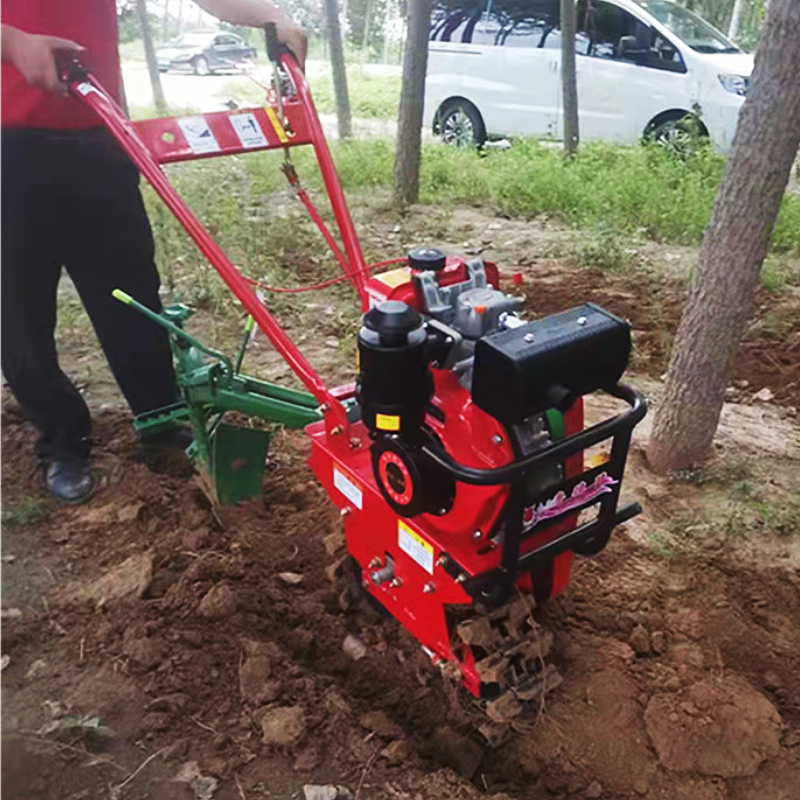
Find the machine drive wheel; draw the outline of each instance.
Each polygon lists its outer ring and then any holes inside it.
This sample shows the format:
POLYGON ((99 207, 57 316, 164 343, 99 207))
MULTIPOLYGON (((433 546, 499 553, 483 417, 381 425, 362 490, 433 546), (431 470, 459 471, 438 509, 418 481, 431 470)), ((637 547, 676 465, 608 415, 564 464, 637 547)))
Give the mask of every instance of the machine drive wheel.
POLYGON ((199 56, 194 59, 193 63, 194 73, 199 76, 206 76, 212 73, 211 72, 207 59, 203 56, 199 56))
POLYGON ((480 114, 476 107, 469 102, 457 100, 452 102, 445 106, 441 113, 439 124, 439 131, 443 141, 447 144, 463 147, 481 147, 486 140, 486 132, 484 123, 480 114))

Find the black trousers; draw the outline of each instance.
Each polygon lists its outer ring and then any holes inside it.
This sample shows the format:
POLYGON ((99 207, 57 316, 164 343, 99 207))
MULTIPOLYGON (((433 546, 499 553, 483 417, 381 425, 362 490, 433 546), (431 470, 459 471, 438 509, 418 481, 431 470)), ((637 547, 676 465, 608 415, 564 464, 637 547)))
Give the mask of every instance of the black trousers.
POLYGON ((104 130, 62 132, 28 129, 4 129, 2 137, 2 371, 21 407, 39 431, 38 454, 46 460, 90 454, 91 419, 85 400, 59 366, 54 340, 57 287, 63 266, 75 284, 117 382, 134 415, 175 402, 178 395, 166 330, 111 297, 113 288, 120 288, 152 309, 161 310, 152 234, 138 187, 139 172, 104 130))

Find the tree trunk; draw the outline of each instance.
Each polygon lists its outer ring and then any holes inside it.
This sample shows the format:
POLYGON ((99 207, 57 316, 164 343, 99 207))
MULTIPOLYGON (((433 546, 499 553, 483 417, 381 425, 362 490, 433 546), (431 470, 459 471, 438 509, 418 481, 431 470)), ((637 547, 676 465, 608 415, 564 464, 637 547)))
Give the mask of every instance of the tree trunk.
POLYGON ((743 4, 743 0, 735 0, 728 29, 728 37, 734 41, 738 35, 740 21, 743 4))
POLYGON ((339 20, 338 0, 326 0, 326 8, 334 89, 336 104, 339 138, 344 140, 352 138, 352 123, 348 92, 341 30, 339 20))
POLYGON ((145 53, 152 90, 154 103, 159 114, 163 115, 167 114, 167 107, 160 80, 155 53, 148 20, 145 0, 136 0, 136 9, 141 28, 145 53))
POLYGON ((419 193, 419 173, 421 157, 421 135, 425 79, 426 74, 432 0, 415 0, 408 4, 408 31, 403 60, 402 86, 398 118, 398 130, 394 169, 394 203, 400 207, 417 201, 419 193))
POLYGON ((162 32, 162 40, 166 42, 169 38, 169 0, 165 0, 164 5, 164 12, 162 32))
POLYGON ((578 105, 576 69, 575 42, 576 18, 574 0, 560 0, 561 23, 562 85, 563 109, 563 131, 564 151, 566 156, 572 156, 577 152, 579 140, 578 105))
POLYGON ((370 19, 371 13, 372 0, 367 0, 365 10, 365 14, 364 27, 362 39, 362 51, 366 52, 369 42, 370 19))
POLYGON ((758 50, 750 92, 742 109, 731 153, 716 196, 710 224, 703 239, 697 274, 675 340, 663 398, 656 415, 647 455, 653 468, 659 472, 685 468, 709 456, 722 409, 728 373, 752 307, 760 271, 800 141, 800 82, 797 78, 797 65, 800 61, 800 16, 796 8, 797 0, 771 0, 763 40, 758 50))

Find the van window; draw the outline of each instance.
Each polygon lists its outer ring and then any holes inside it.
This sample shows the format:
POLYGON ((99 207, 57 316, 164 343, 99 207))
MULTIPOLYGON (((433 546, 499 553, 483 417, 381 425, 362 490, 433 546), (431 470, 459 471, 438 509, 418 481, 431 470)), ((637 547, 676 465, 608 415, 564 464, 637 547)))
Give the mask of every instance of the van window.
POLYGON ((488 9, 488 24, 494 34, 493 45, 508 47, 543 47, 548 36, 558 24, 559 8, 557 0, 492 0, 488 9))
POLYGON ((434 5, 431 17, 430 40, 435 41, 466 43, 472 43, 476 25, 485 17, 486 0, 437 0, 434 5))
POLYGON ((679 51, 672 43, 648 25, 620 7, 602 0, 579 0, 577 7, 576 30, 576 53, 598 58, 627 61, 653 68, 685 73, 686 68, 679 51))
POLYGON ((636 0, 637 3, 671 31, 681 40, 697 52, 709 54, 718 53, 736 53, 741 52, 735 44, 705 21, 687 9, 666 0, 636 0))
POLYGON ((481 3, 474 0, 438 0, 433 7, 430 40, 508 47, 543 47, 549 35, 558 23, 558 0, 485 0, 481 3))

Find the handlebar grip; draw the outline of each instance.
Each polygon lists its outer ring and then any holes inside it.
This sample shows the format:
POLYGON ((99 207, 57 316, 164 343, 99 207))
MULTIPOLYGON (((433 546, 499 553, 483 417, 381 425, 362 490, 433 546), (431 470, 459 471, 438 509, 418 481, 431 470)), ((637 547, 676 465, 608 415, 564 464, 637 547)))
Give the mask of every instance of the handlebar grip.
POLYGON ((281 48, 277 34, 277 27, 275 23, 271 22, 264 25, 267 57, 270 61, 277 64, 280 58, 281 48))
POLYGON ((56 68, 59 78, 62 82, 69 83, 76 81, 82 81, 86 79, 88 73, 78 54, 73 51, 67 50, 59 50, 54 53, 56 68))

